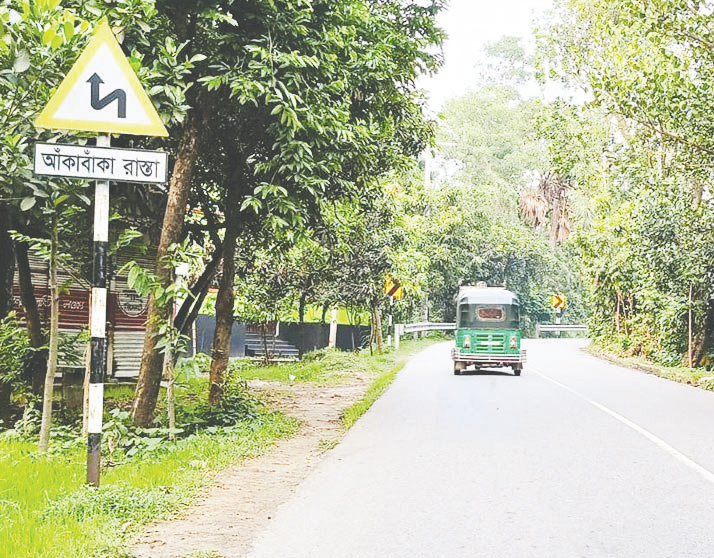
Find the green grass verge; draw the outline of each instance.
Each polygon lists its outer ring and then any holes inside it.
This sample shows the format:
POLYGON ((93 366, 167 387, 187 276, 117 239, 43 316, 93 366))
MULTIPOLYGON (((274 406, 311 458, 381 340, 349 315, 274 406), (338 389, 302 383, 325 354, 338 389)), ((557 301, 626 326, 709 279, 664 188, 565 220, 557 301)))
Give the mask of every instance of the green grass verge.
POLYGON ((255 419, 225 432, 195 435, 175 444, 169 452, 146 458, 129 460, 115 467, 105 468, 99 490, 85 486, 85 451, 79 448, 39 457, 35 444, 5 436, 0 437, 0 558, 58 558, 94 556, 119 557, 127 555, 123 549, 134 533, 143 525, 151 521, 170 516, 193 499, 200 488, 208 484, 214 471, 261 453, 277 439, 287 437, 297 430, 297 422, 277 413, 263 412, 255 419))
POLYGON ((245 380, 262 380, 286 383, 308 383, 325 386, 339 384, 351 376, 371 373, 371 362, 368 354, 343 352, 335 350, 323 349, 306 354, 303 359, 299 361, 268 365, 260 365, 253 361, 242 359, 236 359, 231 362, 231 373, 245 380))
POLYGON ((705 389, 714 391, 714 374, 712 371, 700 368, 675 367, 662 365, 654 363, 643 357, 625 356, 611 349, 596 344, 592 344, 583 349, 593 355, 617 364, 647 372, 669 380, 696 386, 705 389))
POLYGON ((369 351, 352 352, 344 352, 332 349, 323 349, 306 354, 302 360, 269 365, 258 365, 253 361, 242 359, 236 359, 231 362, 231 373, 244 380, 261 380, 284 383, 308 383, 320 386, 337 385, 354 376, 378 377, 384 374, 398 361, 402 367, 408 357, 429 345, 447 339, 437 335, 422 340, 403 340, 399 351, 390 349, 381 355, 376 354, 370 355, 369 351))

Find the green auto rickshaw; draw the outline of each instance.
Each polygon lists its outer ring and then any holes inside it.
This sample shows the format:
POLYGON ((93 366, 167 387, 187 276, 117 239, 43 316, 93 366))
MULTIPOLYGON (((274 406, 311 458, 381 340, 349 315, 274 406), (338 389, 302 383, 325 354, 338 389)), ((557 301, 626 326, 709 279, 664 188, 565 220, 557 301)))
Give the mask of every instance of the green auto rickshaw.
POLYGON ((455 341, 455 346, 451 353, 454 364, 454 374, 458 375, 472 365, 477 369, 485 367, 510 367, 516 376, 520 375, 526 359, 525 350, 521 350, 521 338, 519 304, 518 295, 504 288, 496 287, 487 287, 484 283, 477 286, 460 286, 456 301, 457 307, 455 341))

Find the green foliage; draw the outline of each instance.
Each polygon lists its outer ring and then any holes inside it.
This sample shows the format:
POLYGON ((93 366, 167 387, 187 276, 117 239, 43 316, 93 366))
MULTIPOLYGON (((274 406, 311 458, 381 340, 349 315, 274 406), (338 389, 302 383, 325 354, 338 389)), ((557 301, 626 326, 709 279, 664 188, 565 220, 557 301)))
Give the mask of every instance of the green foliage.
POLYGON ((210 405, 201 392, 206 388, 204 382, 191 384, 185 396, 177 408, 177 423, 188 432, 194 432, 205 429, 210 432, 214 432, 224 428, 233 428, 241 424, 255 419, 259 410, 260 404, 247 392, 247 384, 235 374, 229 373, 221 386, 222 396, 219 405, 210 405))
POLYGON ((23 439, 35 437, 39 432, 42 415, 41 410, 35 407, 31 401, 29 404, 25 405, 22 416, 14 425, 12 429, 6 433, 9 436, 16 436, 23 439))
POLYGON ((175 379, 178 384, 186 384, 203 376, 207 375, 210 369, 210 365, 211 359, 206 353, 198 353, 191 357, 180 357, 177 362, 174 368, 175 379))
POLYGON ((15 385, 21 378, 26 367, 34 352, 30 345, 28 337, 24 328, 18 323, 15 315, 12 313, 0 321, 0 383, 15 385))
POLYGON ((591 217, 575 235, 573 248, 591 285, 592 329, 601 344, 631 355, 641 355, 665 364, 711 365, 712 337, 714 335, 714 283, 712 283, 711 252, 713 218, 707 185, 712 174, 712 100, 702 83, 708 82, 714 69, 708 25, 712 15, 704 3, 648 2, 631 1, 587 3, 580 0, 563 0, 557 3, 556 18, 540 32, 541 72, 589 89, 597 105, 616 127, 607 145, 593 136, 581 136, 581 142, 567 142, 560 152, 568 154, 567 144, 582 145, 603 162, 598 174, 592 174, 586 183, 591 217))
MULTIPOLYGON (((567 246, 559 247, 548 238, 548 206, 539 211, 539 219, 523 219, 523 195, 552 172, 570 176, 576 185, 580 179, 589 186, 593 174, 590 135, 601 129, 595 125, 583 126, 582 121, 589 121, 572 108, 559 103, 549 105, 530 99, 522 99, 513 87, 489 85, 450 102, 441 115, 438 142, 443 176, 435 177, 437 189, 420 192, 413 185, 408 197, 407 209, 421 229, 421 249, 429 258, 429 292, 433 319, 454 320, 454 298, 459 285, 484 281, 493 286, 503 285, 518 293, 522 302, 525 330, 532 331, 537 322, 550 321, 555 315, 547 300, 552 294, 564 292, 569 300, 566 320, 580 321, 587 312, 577 271, 571 264, 572 253, 567 246)), ((586 221, 587 209, 573 208, 576 190, 559 194, 564 200, 552 218, 557 221, 566 211, 575 214, 578 223, 586 221)), ((506 56, 525 64, 515 42, 503 41, 490 49, 500 59, 506 56)))

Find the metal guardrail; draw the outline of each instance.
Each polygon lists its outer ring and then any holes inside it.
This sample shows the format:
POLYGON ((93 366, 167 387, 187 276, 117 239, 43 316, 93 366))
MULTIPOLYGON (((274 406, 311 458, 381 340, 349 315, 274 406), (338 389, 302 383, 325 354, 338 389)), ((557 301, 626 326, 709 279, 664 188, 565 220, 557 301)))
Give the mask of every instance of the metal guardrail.
POLYGON ((541 333, 546 332, 566 332, 587 333, 588 329, 586 325, 572 324, 536 324, 536 337, 539 337, 541 333))
MULTIPOLYGON (((452 331, 456 329, 456 323, 440 323, 420 322, 422 323, 404 324, 394 324, 394 345, 398 350, 400 343, 400 339, 402 335, 410 334, 414 334, 415 338, 417 333, 431 331, 452 331)), ((390 333, 387 343, 390 347, 392 343, 392 337, 390 333)))
POLYGON ((405 324, 399 324, 402 334, 415 333, 425 331, 452 331, 456 329, 456 323, 437 323, 421 322, 423 323, 405 324))
MULTIPOLYGON (((404 324, 394 324, 394 338, 395 348, 399 347, 401 335, 430 331, 453 331, 457 328, 455 323, 440 323, 420 322, 422 323, 404 324)), ((587 333, 588 329, 586 325, 576 324, 536 324, 536 337, 540 337, 540 333, 551 332, 582 333, 587 333)), ((388 345, 391 345, 391 335, 388 336, 388 345)))

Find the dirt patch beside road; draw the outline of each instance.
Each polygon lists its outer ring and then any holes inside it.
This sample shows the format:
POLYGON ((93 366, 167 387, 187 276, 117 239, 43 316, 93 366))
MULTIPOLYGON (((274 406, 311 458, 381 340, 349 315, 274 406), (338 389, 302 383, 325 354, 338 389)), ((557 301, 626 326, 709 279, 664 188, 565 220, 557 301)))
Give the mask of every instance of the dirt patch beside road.
POLYGON ((270 520, 278 506, 286 500, 294 490, 323 457, 325 449, 335 443, 341 435, 341 413, 361 398, 368 388, 371 378, 359 376, 342 385, 322 387, 306 384, 289 385, 258 380, 250 381, 249 387, 273 408, 300 420, 302 425, 297 435, 290 439, 278 442, 271 451, 257 458, 232 467, 218 473, 213 484, 193 507, 187 510, 182 518, 163 522, 150 526, 132 549, 132 553, 139 558, 217 557, 224 558, 242 558, 249 552, 254 537, 270 520))

